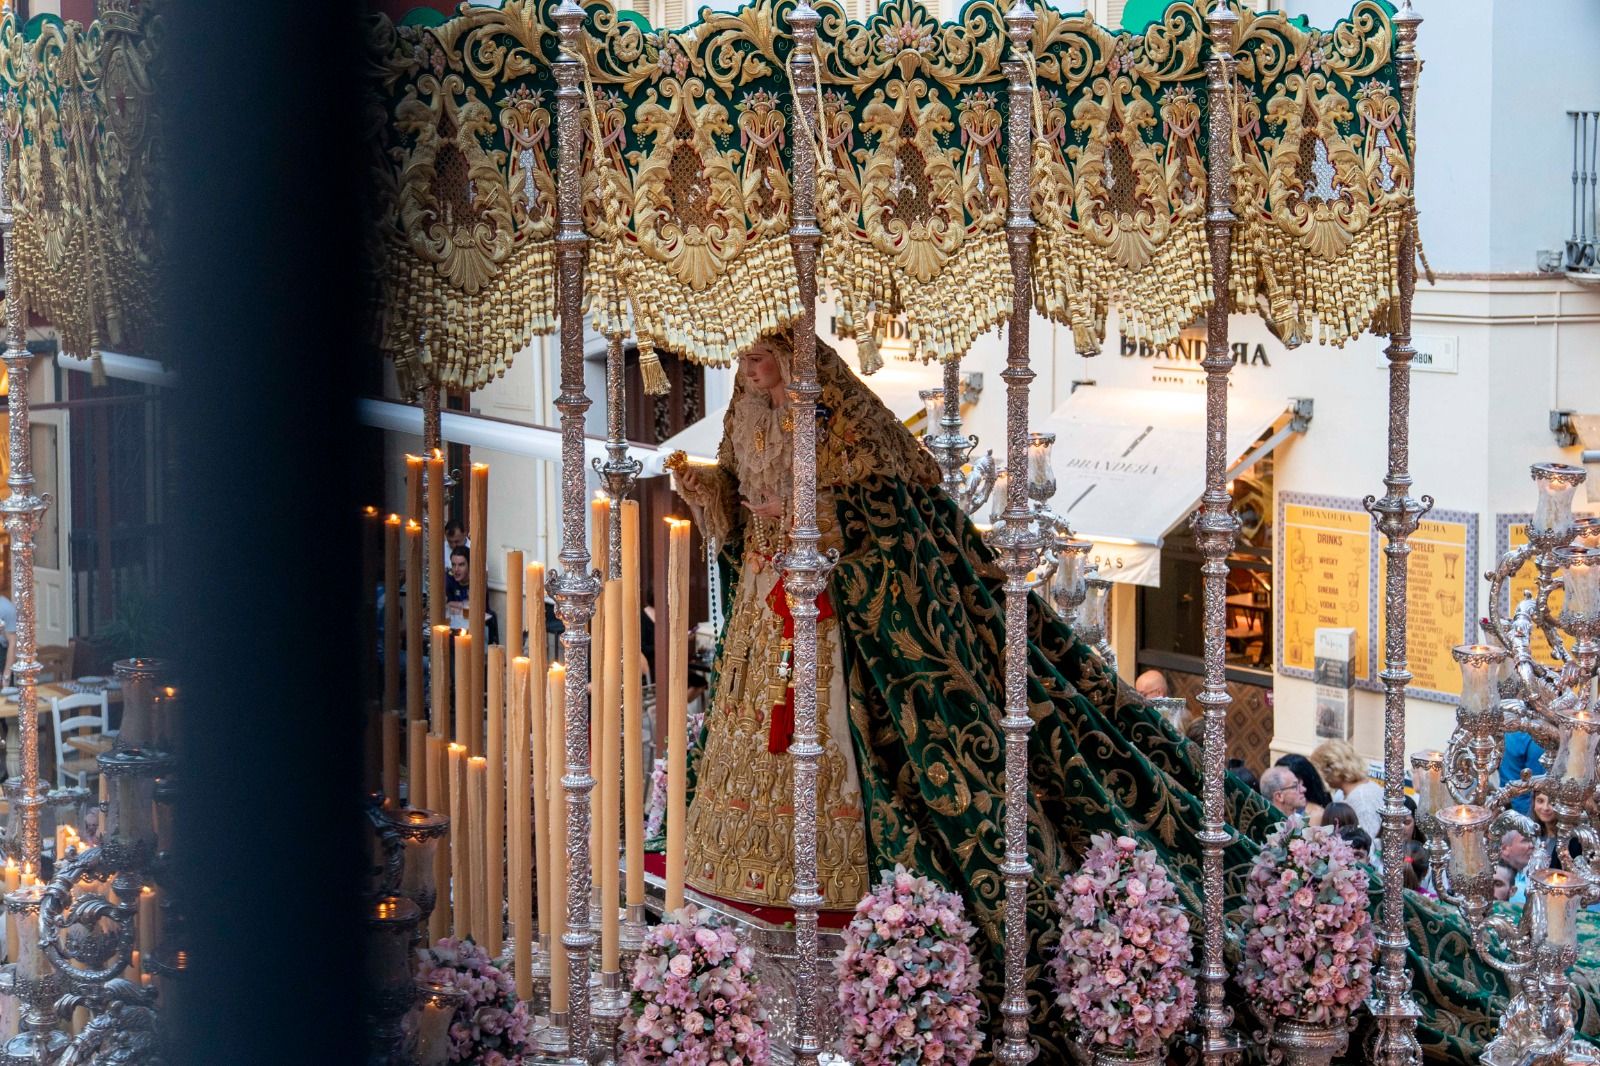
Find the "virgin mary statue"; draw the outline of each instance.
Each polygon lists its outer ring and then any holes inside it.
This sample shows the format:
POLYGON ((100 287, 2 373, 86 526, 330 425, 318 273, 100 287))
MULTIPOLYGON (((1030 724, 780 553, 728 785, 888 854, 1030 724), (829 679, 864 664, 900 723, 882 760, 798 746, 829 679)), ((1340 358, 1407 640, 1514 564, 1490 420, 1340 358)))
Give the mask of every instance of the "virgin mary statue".
MULTIPOLYGON (((818 520, 823 546, 840 554, 820 606, 818 678, 821 743, 817 858, 825 910, 851 910, 882 869, 903 863, 961 893, 978 928, 990 1030, 998 1032, 1003 936, 1003 575, 967 517, 941 488, 939 468, 908 431, 819 339, 817 424, 818 520)), ((792 426, 787 393, 792 340, 777 333, 743 352, 716 465, 680 467, 677 488, 722 554, 727 619, 704 729, 693 759, 694 785, 687 830, 688 878, 696 890, 753 908, 787 908, 792 884, 792 703, 788 680, 792 622, 775 559, 788 525, 792 426)), ((1058 935, 1050 897, 1097 832, 1126 833, 1159 853, 1199 925, 1202 822, 1200 752, 1133 694, 1042 600, 1034 598, 1029 617, 1029 843, 1034 873, 1029 892, 1029 992, 1043 1062, 1069 1061, 1043 966, 1058 935)), ((1433 1059, 1462 1062, 1489 1037, 1506 989, 1497 975, 1476 963, 1467 932, 1449 912, 1408 893, 1414 983, 1424 1012, 1418 1035, 1433 1059)), ((1226 809, 1239 838, 1226 851, 1230 901, 1240 900, 1248 863, 1276 817, 1257 795, 1230 777, 1226 809)))

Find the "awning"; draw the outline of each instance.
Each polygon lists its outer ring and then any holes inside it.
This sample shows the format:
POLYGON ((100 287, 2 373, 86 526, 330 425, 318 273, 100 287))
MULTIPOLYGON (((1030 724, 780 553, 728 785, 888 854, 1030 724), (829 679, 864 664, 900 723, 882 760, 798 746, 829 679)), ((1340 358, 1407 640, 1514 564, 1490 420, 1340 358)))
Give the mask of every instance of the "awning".
MULTIPOLYGON (((895 416, 906 421, 923 410, 919 391, 942 387, 943 369, 940 365, 890 361, 877 372, 861 380, 878 395, 895 416)), ((655 455, 645 457, 645 475, 661 474, 665 458, 675 451, 684 451, 692 461, 714 462, 722 434, 726 403, 661 443, 655 455)))
MULTIPOLYGON (((1101 576, 1120 582, 1156 587, 1160 584, 1159 549, 1165 535, 1194 509, 1203 491, 1206 447, 1204 393, 1084 385, 1035 429, 1057 433, 1052 459, 1058 489, 1050 507, 1066 519, 1080 538, 1094 542, 1101 576)), ((1293 429, 1303 431, 1309 412, 1306 402, 1229 397, 1227 459, 1234 469, 1253 443, 1298 404, 1304 408, 1293 429)), ((1248 454, 1251 464, 1261 458, 1269 448, 1258 448, 1248 454)), ((1290 432, 1287 426, 1271 443, 1290 432)))

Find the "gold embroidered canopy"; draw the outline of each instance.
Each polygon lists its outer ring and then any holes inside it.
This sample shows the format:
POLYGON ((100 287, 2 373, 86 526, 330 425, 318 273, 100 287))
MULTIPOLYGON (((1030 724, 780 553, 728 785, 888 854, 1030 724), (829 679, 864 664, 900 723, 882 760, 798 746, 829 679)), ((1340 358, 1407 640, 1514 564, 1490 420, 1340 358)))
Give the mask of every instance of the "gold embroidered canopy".
MULTIPOLYGON (((798 136, 818 147, 822 288, 838 303, 838 328, 860 339, 867 370, 877 361, 874 335, 900 316, 917 357, 955 358, 1010 313, 1010 266, 1005 252, 1007 48, 1000 2, 971 0, 952 23, 938 23, 914 0, 889 0, 865 22, 849 21, 835 0, 818 0, 820 111, 814 124, 797 123, 789 68, 791 0, 760 0, 670 32, 591 0, 581 41, 587 93, 572 119, 584 131, 583 203, 590 250, 585 296, 599 328, 636 333, 649 371, 659 346, 712 365, 798 314, 790 238, 791 151, 798 136)), ((378 339, 408 386, 480 387, 505 369, 516 352, 555 326, 556 104, 551 64, 561 53, 549 2, 506 0, 504 6, 369 20, 367 125, 377 208, 370 231, 378 274, 378 339)), ((1038 312, 1071 328, 1079 351, 1096 350, 1113 306, 1129 334, 1162 344, 1211 304, 1210 263, 1203 229, 1207 175, 1206 3, 1180 0, 1140 34, 1112 30, 1041 4, 1032 40, 1034 289, 1038 312)), ((1387 333, 1393 312, 1398 234, 1412 223, 1409 123, 1400 108, 1390 6, 1362 0, 1332 30, 1238 8, 1231 112, 1235 228, 1229 269, 1232 311, 1261 311, 1288 344, 1316 337, 1338 345, 1366 330, 1387 333)), ((6 143, 22 162, 13 177, 19 293, 30 311, 58 325, 66 351, 89 355, 104 345, 137 345, 152 327, 158 133, 148 97, 160 21, 150 5, 114 4, 88 29, 50 17, 0 22, 0 75, 6 143)))

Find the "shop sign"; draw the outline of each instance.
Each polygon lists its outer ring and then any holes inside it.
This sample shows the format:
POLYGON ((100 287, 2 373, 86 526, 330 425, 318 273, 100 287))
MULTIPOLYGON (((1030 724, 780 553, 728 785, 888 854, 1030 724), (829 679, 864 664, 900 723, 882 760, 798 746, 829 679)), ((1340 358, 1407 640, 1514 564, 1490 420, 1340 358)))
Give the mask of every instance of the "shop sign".
MULTIPOLYGON (((1424 519, 1409 540, 1406 656, 1413 679, 1407 693, 1414 697, 1452 703, 1461 693, 1460 671, 1450 652, 1455 644, 1473 641, 1476 616, 1477 515, 1435 510, 1424 519)), ((1376 592, 1380 605, 1387 572, 1387 556, 1382 552, 1381 539, 1378 547, 1380 580, 1376 592)), ((1387 618, 1379 610, 1377 647, 1385 647, 1387 618)))
POLYGON ((1374 574, 1372 520, 1359 501, 1345 498, 1310 496, 1286 492, 1279 494, 1277 585, 1277 651, 1280 673, 1314 680, 1316 632, 1320 629, 1348 628, 1354 631, 1355 650, 1354 673, 1358 683, 1371 677, 1372 594, 1374 574))
MULTIPOLYGON (((1412 343, 1415 350, 1411 365, 1412 371, 1457 374, 1459 370, 1458 338, 1454 336, 1420 334, 1413 337, 1412 343)), ((1376 367, 1387 370, 1390 364, 1381 343, 1376 350, 1376 367)))

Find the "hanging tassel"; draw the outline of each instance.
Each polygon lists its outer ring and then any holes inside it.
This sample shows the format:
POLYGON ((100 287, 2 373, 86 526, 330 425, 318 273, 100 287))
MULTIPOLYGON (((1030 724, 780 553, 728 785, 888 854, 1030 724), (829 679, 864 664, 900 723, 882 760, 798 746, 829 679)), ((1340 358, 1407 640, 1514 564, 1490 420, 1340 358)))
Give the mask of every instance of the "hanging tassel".
POLYGON ((875 336, 870 332, 860 338, 858 354, 861 372, 865 376, 870 376, 883 367, 883 360, 875 336))
POLYGON ((641 337, 639 344, 639 366, 644 390, 647 395, 657 396, 668 395, 671 391, 670 382, 661 363, 653 341, 646 337, 641 337))
POLYGON ((101 351, 93 350, 91 357, 91 385, 96 388, 105 386, 108 380, 105 371, 101 351))

